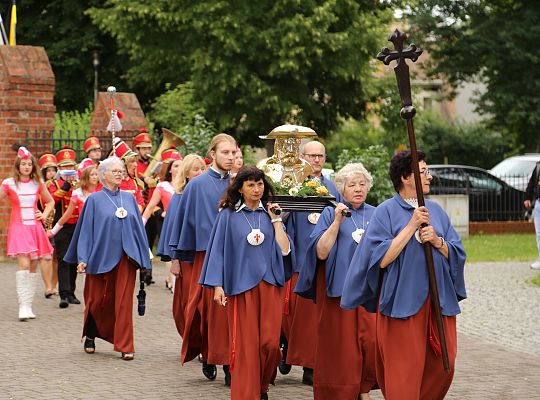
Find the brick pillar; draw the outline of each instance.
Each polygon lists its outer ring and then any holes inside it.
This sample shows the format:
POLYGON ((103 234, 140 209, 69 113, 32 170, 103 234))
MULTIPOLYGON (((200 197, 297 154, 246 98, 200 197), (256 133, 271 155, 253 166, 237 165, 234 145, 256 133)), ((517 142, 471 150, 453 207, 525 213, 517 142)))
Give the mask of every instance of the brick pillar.
MULTIPOLYGON (((54 126, 54 118, 55 108, 53 98, 54 98, 55 78, 46 53, 43 47, 23 46, 11 46, 1 45, 0 50, 0 176, 2 180, 11 176, 14 161, 16 154, 11 146, 16 143, 24 143, 28 131, 39 131, 52 133, 54 126)), ((0 225, 0 256, 5 255, 7 230, 11 207, 9 202, 4 200, 0 204, 0 219, 4 223, 0 225)), ((35 153, 35 149, 29 148, 31 152, 35 153)))
MULTIPOLYGON (((141 128, 147 128, 147 122, 144 113, 134 93, 120 92, 115 93, 115 107, 123 113, 123 118, 121 119, 122 127, 122 131, 117 135, 121 138, 130 146, 132 145, 131 140, 139 132, 141 128)), ((100 92, 93 111, 90 127, 90 131, 105 131, 110 120, 110 98, 108 92, 100 92)), ((106 149, 111 147, 105 145, 106 149)))

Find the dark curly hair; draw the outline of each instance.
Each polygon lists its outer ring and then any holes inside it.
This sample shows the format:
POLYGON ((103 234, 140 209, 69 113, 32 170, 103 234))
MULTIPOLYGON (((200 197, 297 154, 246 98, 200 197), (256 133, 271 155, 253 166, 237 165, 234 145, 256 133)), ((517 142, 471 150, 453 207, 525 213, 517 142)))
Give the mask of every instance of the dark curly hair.
POLYGON ((219 203, 220 208, 229 208, 234 210, 236 205, 242 198, 241 194, 239 191, 245 182, 250 180, 257 182, 262 180, 264 184, 264 191, 261 200, 265 208, 268 201, 273 200, 275 193, 273 188, 266 177, 263 171, 254 166, 242 166, 240 169, 219 203))
MULTIPOLYGON (((404 151, 401 151, 397 153, 391 158, 389 170, 389 176, 393 184, 394 188, 397 192, 402 188, 403 184, 401 180, 402 177, 405 178, 412 174, 412 159, 411 152, 408 150, 404 151)), ((427 161, 426 155, 423 151, 417 150, 418 161, 427 161)))

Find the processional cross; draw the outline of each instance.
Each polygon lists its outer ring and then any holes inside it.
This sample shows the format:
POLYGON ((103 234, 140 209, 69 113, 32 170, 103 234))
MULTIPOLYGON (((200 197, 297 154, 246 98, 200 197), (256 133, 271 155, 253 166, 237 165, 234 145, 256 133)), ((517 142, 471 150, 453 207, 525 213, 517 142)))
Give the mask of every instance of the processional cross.
MULTIPOLYGON (((407 38, 406 34, 396 30, 389 36, 388 40, 394 44, 395 51, 391 51, 389 48, 385 47, 378 53, 377 58, 386 65, 395 60, 397 65, 394 68, 402 104, 400 112, 401 117, 406 120, 412 160, 412 167, 416 189, 418 202, 418 206, 425 206, 418 161, 417 149, 414 131, 413 121, 416 111, 412 103, 409 68, 405 59, 409 59, 414 63, 423 52, 413 44, 404 49, 403 43, 407 38)), ((445 333, 442 320, 438 290, 436 280, 431 244, 426 241, 423 245, 428 271, 429 279, 430 297, 432 304, 432 308, 439 336, 443 364, 445 371, 449 372, 450 368, 445 333)), ((430 332, 430 340, 433 344, 432 338, 430 332)))

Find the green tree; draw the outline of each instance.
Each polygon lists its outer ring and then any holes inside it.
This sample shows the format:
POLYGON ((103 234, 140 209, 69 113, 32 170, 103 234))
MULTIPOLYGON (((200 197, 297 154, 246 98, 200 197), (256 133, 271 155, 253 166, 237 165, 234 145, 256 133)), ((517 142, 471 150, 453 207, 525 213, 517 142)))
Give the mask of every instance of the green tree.
POLYGON ((230 132, 243 144, 260 144, 258 135, 269 131, 277 125, 292 121, 313 127, 322 136, 338 125, 339 117, 363 117, 366 99, 365 85, 372 73, 371 61, 383 42, 386 31, 385 24, 392 17, 387 3, 368 0, 290 0, 234 1, 210 0, 202 2, 155 0, 108 0, 104 8, 94 7, 88 12, 93 21, 115 38, 118 45, 129 56, 131 63, 127 75, 133 85, 144 85, 149 90, 160 90, 168 81, 174 86, 189 81, 193 86, 195 103, 204 108, 206 118, 214 123, 219 130, 230 132))
MULTIPOLYGON (((55 104, 59 111, 84 110, 88 103, 93 101, 93 85, 94 79, 93 52, 96 51, 100 60, 99 72, 100 90, 104 90, 108 85, 113 84, 124 91, 127 86, 125 81, 121 78, 122 71, 130 61, 118 55, 117 47, 111 37, 95 26, 85 12, 88 7, 102 7, 106 0, 54 0, 50 1, 36 0, 17 1, 17 45, 25 45, 44 46, 47 53, 56 79, 55 96, 55 104)), ((10 2, 1 2, 0 9, 6 23, 10 2)))
POLYGON ((431 55, 431 74, 444 76, 454 87, 465 81, 480 81, 486 84, 487 90, 477 98, 478 111, 486 115, 492 126, 515 141, 514 148, 540 151, 540 58, 538 50, 540 39, 540 2, 528 0, 415 0, 411 2, 409 17, 412 27, 412 36, 415 42, 428 50, 431 55))

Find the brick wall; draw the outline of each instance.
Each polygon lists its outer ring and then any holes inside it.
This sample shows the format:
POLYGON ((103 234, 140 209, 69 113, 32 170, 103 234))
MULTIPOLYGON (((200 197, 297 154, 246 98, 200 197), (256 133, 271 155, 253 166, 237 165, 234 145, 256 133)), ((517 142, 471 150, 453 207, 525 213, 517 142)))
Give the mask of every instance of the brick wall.
MULTIPOLYGON (((54 128, 54 116, 55 110, 54 99, 55 78, 46 53, 43 47, 23 46, 0 46, 0 178, 4 179, 11 176, 14 160, 16 154, 12 148, 12 144, 24 142, 27 130, 40 130, 48 132, 52 132, 54 128)), ((0 203, 0 256, 5 256, 7 230, 9 225, 10 203, 5 200, 0 203)), ((30 148, 31 153, 36 151, 30 148)))

